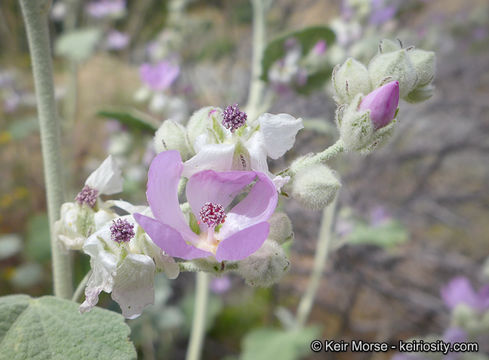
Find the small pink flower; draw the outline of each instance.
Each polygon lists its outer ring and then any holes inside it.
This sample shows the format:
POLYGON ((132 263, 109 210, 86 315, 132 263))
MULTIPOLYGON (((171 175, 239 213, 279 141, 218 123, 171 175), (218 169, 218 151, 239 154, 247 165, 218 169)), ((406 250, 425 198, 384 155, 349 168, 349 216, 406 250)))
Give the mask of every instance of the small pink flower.
POLYGON ((380 87, 365 96, 360 103, 359 110, 370 110, 370 118, 374 125, 375 130, 383 127, 389 124, 393 120, 399 101, 399 81, 393 81, 380 87))
POLYGON ((320 40, 314 45, 313 49, 313 53, 316 55, 322 55, 324 54, 326 50, 327 44, 325 40, 320 40))
POLYGON ((168 61, 162 61, 158 63, 153 65, 148 63, 144 64, 140 67, 140 76, 142 81, 149 87, 154 91, 158 91, 165 90, 170 87, 179 75, 180 69, 178 65, 175 65, 168 61))
POLYGON ((186 188, 187 201, 196 220, 198 229, 191 229, 180 208, 177 191, 183 168, 181 157, 178 151, 166 151, 157 155, 151 164, 148 176, 147 199, 155 219, 139 214, 134 214, 135 219, 157 245, 168 255, 187 260, 212 256, 218 261, 230 260, 235 261, 244 259, 259 249, 268 236, 269 230, 268 220, 275 210, 278 195, 274 185, 267 175, 260 172, 248 171, 238 171, 216 172, 212 170, 200 171, 189 178, 186 188), (247 196, 231 208, 231 204, 238 195, 247 189, 249 185, 253 185, 247 196))
POLYGON ((462 276, 452 279, 441 291, 441 295, 446 305, 451 309, 455 308, 459 304, 464 304, 474 309, 482 311, 489 309, 489 286, 484 286, 476 292, 467 278, 462 276))

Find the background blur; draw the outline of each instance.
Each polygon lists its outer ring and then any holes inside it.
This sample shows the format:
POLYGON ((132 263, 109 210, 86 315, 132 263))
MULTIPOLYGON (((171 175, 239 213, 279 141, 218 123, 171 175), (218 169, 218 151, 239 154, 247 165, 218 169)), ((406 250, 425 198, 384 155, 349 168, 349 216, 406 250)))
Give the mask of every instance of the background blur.
MULTIPOLYGON (((313 0, 275 0, 268 15, 269 39, 284 32, 312 25, 330 25, 337 33, 336 47, 325 49, 332 65, 351 55, 366 63, 376 52, 379 39, 400 38, 404 44, 437 52, 436 94, 427 102, 415 105, 401 104, 400 123, 389 145, 365 158, 355 154, 343 155, 334 165, 343 178, 335 230, 335 243, 309 322, 318 326, 318 338, 396 342, 409 337, 443 333, 450 323, 451 314, 439 292, 454 276, 468 276, 475 288, 489 283, 489 266, 483 266, 489 254, 489 21, 488 0, 339 1, 313 0)), ((58 103, 63 129, 63 155, 66 172, 66 199, 71 200, 81 188, 88 174, 111 152, 124 164, 125 188, 121 198, 143 204, 147 168, 153 154, 151 132, 109 118, 114 109, 139 115, 156 125, 169 117, 185 123, 192 112, 206 105, 246 104, 250 72, 252 15, 249 1, 128 0, 121 9, 95 8, 89 1, 54 0, 50 18, 58 103), (181 72, 161 96, 149 95, 138 74, 141 63, 164 60, 177 64, 181 72)), ((51 293, 49 247, 41 155, 29 55, 19 4, 12 0, 0 1, 0 294, 25 293, 36 296, 51 293)), ((212 283, 209 323, 204 352, 204 359, 239 358, 245 346, 243 339, 260 327, 279 328, 294 311, 311 272, 321 213, 303 210, 295 201, 283 203, 294 225, 295 239, 290 248, 292 267, 280 284, 268 289, 249 288, 239 277, 220 278, 212 283)), ((141 359, 184 358, 192 311, 193 274, 182 273, 175 282, 159 278, 156 303, 138 319, 128 321, 141 359)), ((296 156, 320 150, 335 141, 334 106, 328 81, 324 87, 305 96, 290 92, 279 93, 270 113, 286 112, 305 119, 308 125, 299 134, 296 145, 283 162, 272 164, 272 169, 281 169, 296 156)), ((329 357, 340 359, 388 359, 393 353, 344 354, 329 357)), ((75 272, 78 282, 89 269, 88 256, 75 254, 75 272)), ((98 304, 119 311, 107 295, 98 304)), ((316 358, 305 344, 299 357, 316 358)))

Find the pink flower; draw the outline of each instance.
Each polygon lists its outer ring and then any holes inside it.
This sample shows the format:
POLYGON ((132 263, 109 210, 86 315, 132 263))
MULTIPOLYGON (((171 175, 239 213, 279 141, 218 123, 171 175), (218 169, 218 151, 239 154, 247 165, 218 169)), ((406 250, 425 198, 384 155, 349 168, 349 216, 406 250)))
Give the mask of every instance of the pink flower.
POLYGON ((399 101, 399 81, 393 81, 382 86, 365 96, 360 103, 359 110, 370 110, 370 117, 376 131, 377 130, 389 124, 394 118, 399 101))
POLYGON ((170 87, 177 78, 181 69, 177 66, 167 61, 163 61, 153 65, 148 63, 144 64, 140 67, 140 72, 141 80, 150 88, 155 91, 159 91, 164 90, 170 87))
POLYGON ((489 286, 482 287, 478 292, 476 292, 467 278, 463 277, 457 277, 449 281, 451 282, 441 290, 441 295, 446 305, 451 309, 455 308, 458 304, 464 304, 474 309, 482 311, 489 309, 489 286))
POLYGON ((128 34, 120 32, 116 30, 111 30, 107 36, 106 41, 106 48, 109 50, 121 50, 125 48, 129 45, 130 40, 130 36, 128 34))
POLYGON ((314 54, 319 56, 324 54, 326 50, 327 44, 325 40, 320 40, 314 45, 313 50, 313 52, 314 54))
POLYGON ((238 171, 216 172, 212 170, 200 171, 189 178, 186 188, 186 196, 191 209, 190 219, 194 216, 191 229, 180 208, 177 191, 183 168, 183 164, 178 151, 166 151, 157 155, 151 164, 148 176, 147 199, 155 219, 139 214, 134 214, 135 219, 157 245, 170 256, 189 260, 214 256, 217 261, 235 261, 244 259, 259 249, 268 236, 269 230, 268 220, 275 210, 278 195, 274 185, 267 175, 252 171, 238 171), (234 206, 233 200, 240 194, 248 190, 248 185, 253 185, 246 196, 234 206))

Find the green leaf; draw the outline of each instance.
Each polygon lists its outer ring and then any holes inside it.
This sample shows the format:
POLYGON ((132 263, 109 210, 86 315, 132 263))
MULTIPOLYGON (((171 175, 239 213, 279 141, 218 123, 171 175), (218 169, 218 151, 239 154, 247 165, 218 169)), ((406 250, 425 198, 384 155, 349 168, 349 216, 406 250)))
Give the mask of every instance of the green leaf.
POLYGON ((121 315, 104 309, 94 308, 89 312, 82 315, 78 310, 78 303, 50 296, 38 298, 32 298, 26 295, 12 295, 0 298, 0 360, 22 360, 26 359, 47 360, 77 360, 136 359, 136 351, 128 339, 130 331, 121 315))
POLYGON ((310 346, 311 341, 318 338, 320 331, 318 327, 306 327, 306 328, 290 330, 284 330, 269 328, 258 328, 246 335, 242 345, 243 351, 242 350, 241 360, 267 360, 271 359, 290 360, 295 360, 311 353, 310 346))
POLYGON ((109 119, 113 119, 118 121, 122 124, 126 126, 131 130, 136 130, 150 133, 153 136, 158 128, 153 119, 147 115, 143 113, 133 109, 129 110, 104 110, 97 112, 97 116, 102 117, 109 119))
POLYGON ((59 37, 55 45, 55 53, 59 55, 74 61, 80 62, 88 59, 93 52, 102 35, 100 30, 93 28, 85 28, 66 33, 59 37))
POLYGON ((357 225, 348 238, 348 242, 354 244, 371 244, 386 248, 389 248, 405 242, 408 240, 408 232, 402 224, 392 220, 378 226, 357 225))
POLYGON ((50 240, 49 221, 46 214, 40 214, 29 218, 27 226, 26 245, 26 253, 29 258, 38 262, 44 262, 50 260, 50 240))
MULTIPOLYGON (((262 61, 262 72, 261 77, 263 81, 268 81, 268 74, 271 66, 278 60, 285 56, 285 43, 288 38, 295 38, 301 45, 303 55, 307 54, 319 40, 324 40, 329 47, 335 42, 335 33, 328 26, 313 26, 287 33, 278 37, 270 42, 265 49, 262 61)), ((329 68, 325 74, 316 74, 319 75, 329 77, 330 73, 329 68)), ((315 82, 319 80, 308 79, 308 83, 311 80, 315 82)))

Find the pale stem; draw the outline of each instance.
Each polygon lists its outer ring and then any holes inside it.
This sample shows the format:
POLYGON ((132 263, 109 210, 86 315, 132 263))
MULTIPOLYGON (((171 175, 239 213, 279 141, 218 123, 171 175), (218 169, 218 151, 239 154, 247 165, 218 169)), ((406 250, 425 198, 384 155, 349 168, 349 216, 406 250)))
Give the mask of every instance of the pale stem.
POLYGON ((209 288, 209 281, 210 277, 207 273, 201 272, 196 273, 196 290, 194 310, 191 333, 186 358, 186 360, 199 360, 201 357, 202 348, 205 332, 206 325, 205 322, 209 288))
POLYGON ((38 112, 46 189, 47 205, 50 227, 53 276, 54 280, 54 294, 59 297, 66 298, 71 298, 72 292, 72 273, 70 255, 61 249, 56 239, 54 228, 54 223, 59 217, 60 208, 63 202, 63 192, 62 169, 60 158, 60 135, 59 122, 56 111, 54 92, 52 64, 47 18, 48 9, 44 8, 48 2, 44 1, 20 0, 24 21, 26 26, 29 48, 30 49, 38 112))
POLYGON ((319 286, 320 282, 327 260, 332 238, 332 227, 336 204, 336 200, 324 210, 322 216, 318 242, 316 248, 313 271, 310 276, 306 291, 301 299, 297 309, 296 322, 298 328, 304 327, 310 314, 319 286))
POLYGON ((88 281, 91 275, 92 271, 89 271, 85 276, 80 282, 77 287, 73 295, 72 300, 72 301, 77 302, 78 302, 82 295, 88 281))
POLYGON ((246 106, 246 110, 249 120, 252 121, 257 117, 265 88, 265 83, 260 78, 262 70, 261 64, 266 42, 266 16, 268 8, 271 4, 271 0, 251 0, 253 15, 252 59, 251 78, 248 98, 248 102, 246 106))

